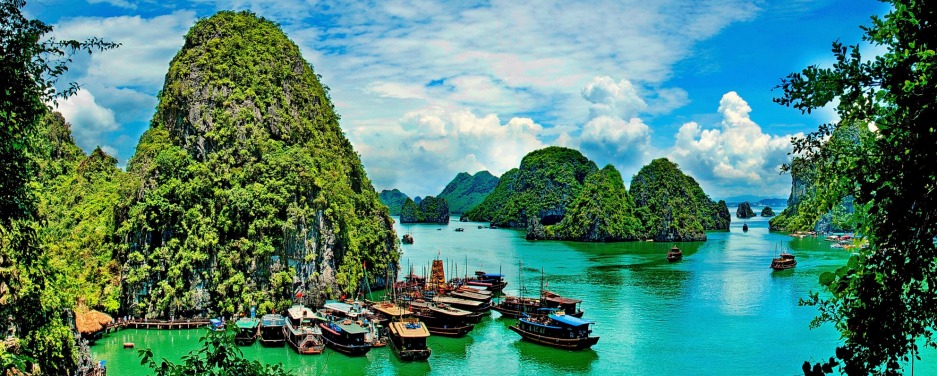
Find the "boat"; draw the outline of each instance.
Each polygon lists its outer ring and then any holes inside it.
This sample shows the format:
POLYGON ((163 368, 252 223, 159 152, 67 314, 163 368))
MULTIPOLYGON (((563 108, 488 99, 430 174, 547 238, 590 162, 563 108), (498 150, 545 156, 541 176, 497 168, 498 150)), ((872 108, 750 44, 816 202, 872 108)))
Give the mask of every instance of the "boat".
POLYGON ((503 317, 514 318, 521 318, 524 314, 536 312, 541 306, 540 300, 531 298, 512 296, 507 296, 500 302, 492 306, 492 309, 500 313, 503 317))
POLYGON ((323 333, 315 324, 315 315, 313 311, 306 307, 301 305, 294 305, 288 309, 288 317, 285 324, 286 341, 300 354, 320 354, 324 351, 323 333))
POLYGON ((670 262, 673 262, 682 260, 683 255, 681 250, 675 245, 668 251, 666 259, 670 262))
POLYGON ((459 228, 455 228, 455 231, 458 232, 464 232, 464 228, 460 227, 459 228))
POLYGON ((487 294, 481 293, 481 291, 469 288, 470 287, 461 287, 456 289, 449 292, 448 295, 452 297, 463 299, 476 301, 488 304, 490 306, 492 295, 486 290, 487 294))
POLYGON ((540 302, 542 308, 550 308, 557 309, 567 315, 579 318, 583 317, 583 311, 579 308, 579 304, 583 301, 576 299, 567 298, 547 290, 542 290, 540 302))
POLYGON ((562 312, 548 313, 541 311, 543 313, 522 316, 516 324, 508 327, 524 339, 539 344, 569 350, 581 350, 589 348, 597 343, 599 337, 589 335, 593 332, 589 327, 593 322, 563 314, 562 312))
POLYGON ((786 252, 782 252, 777 258, 773 258, 770 267, 775 270, 783 270, 790 269, 795 267, 797 263, 794 255, 786 252))
POLYGON ((747 232, 749 229, 748 224, 747 226, 747 222, 745 225, 744 223, 742 228, 743 232, 747 232))
POLYGON ((504 276, 500 274, 487 273, 483 271, 475 271, 476 276, 474 278, 470 278, 465 281, 465 285, 483 287, 490 291, 496 292, 501 291, 507 286, 507 282, 503 280, 504 276))
POLYGON ((369 330, 365 340, 373 347, 384 347, 386 343, 380 334, 382 331, 381 319, 380 321, 373 312, 366 308, 362 302, 350 301, 350 303, 338 302, 328 302, 324 304, 324 310, 326 315, 330 314, 342 319, 348 318, 369 330))
POLYGON ((222 331, 224 330, 224 326, 225 324, 223 320, 219 318, 213 318, 209 320, 209 322, 208 329, 212 331, 222 331))
POLYGON ((390 346, 399 359, 406 361, 420 361, 427 360, 431 354, 431 350, 426 346, 426 339, 430 336, 430 332, 423 323, 413 318, 406 318, 399 321, 395 321, 390 323, 388 334, 390 346))
POLYGON ((132 342, 124 342, 123 344, 123 348, 127 349, 131 349, 135 347, 135 344, 132 342))
POLYGON ((241 317, 235 323, 237 327, 238 331, 235 336, 235 344, 243 346, 250 346, 255 342, 259 334, 260 319, 253 317, 241 317))
POLYGON ((472 312, 454 308, 444 304, 440 304, 418 300, 410 302, 410 311, 414 316, 425 324, 429 332, 433 334, 454 337, 460 337, 465 335, 473 329, 475 324, 471 322, 474 318, 471 317, 472 312))
POLYGON ((260 324, 260 342, 262 346, 277 347, 285 346, 285 333, 284 328, 286 319, 281 314, 266 314, 261 317, 260 324))
POLYGON ((403 235, 402 239, 402 243, 405 244, 413 244, 414 242, 414 240, 411 234, 408 233, 408 234, 403 235))
POLYGON ((460 298, 452 296, 435 296, 433 299, 434 302, 446 304, 455 308, 461 309, 480 314, 477 315, 480 323, 481 316, 491 310, 491 306, 490 302, 487 303, 482 301, 460 298))
POLYGON ((335 321, 321 322, 319 324, 326 346, 340 352, 350 356, 362 356, 368 353, 372 347, 367 341, 366 337, 369 331, 360 321, 356 322, 349 319, 335 321))

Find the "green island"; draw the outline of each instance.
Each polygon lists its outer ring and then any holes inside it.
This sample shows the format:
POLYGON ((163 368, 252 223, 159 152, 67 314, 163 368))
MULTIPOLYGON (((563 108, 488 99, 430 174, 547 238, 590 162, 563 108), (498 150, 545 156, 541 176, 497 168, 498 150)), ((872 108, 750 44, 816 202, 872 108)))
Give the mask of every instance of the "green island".
POLYGON ((480 171, 472 175, 466 172, 461 172, 454 177, 436 197, 445 199, 449 206, 449 213, 455 215, 461 215, 482 202, 498 185, 499 178, 494 176, 490 172, 486 171, 480 171))
POLYGON ((394 216, 398 216, 401 214, 401 210, 404 204, 409 198, 408 196, 397 189, 389 190, 384 189, 379 194, 379 198, 382 203, 389 208, 390 215, 394 216))
POLYGON ((401 208, 400 223, 438 223, 442 224, 449 223, 449 207, 447 201, 443 198, 439 198, 431 196, 425 196, 417 205, 412 199, 407 198, 401 208))

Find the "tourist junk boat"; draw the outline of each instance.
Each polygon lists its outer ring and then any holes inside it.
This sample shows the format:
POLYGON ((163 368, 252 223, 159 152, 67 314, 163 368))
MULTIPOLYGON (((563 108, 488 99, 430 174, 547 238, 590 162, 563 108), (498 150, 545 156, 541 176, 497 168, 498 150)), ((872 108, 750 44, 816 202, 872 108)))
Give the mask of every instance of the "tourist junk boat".
POLYGON ((492 295, 490 291, 474 289, 470 287, 466 286, 462 286, 458 288, 449 292, 448 295, 453 297, 458 298, 477 301, 489 304, 490 305, 492 299, 492 295))
POLYGON ((261 317, 260 324, 260 341, 263 346, 268 346, 275 347, 284 346, 285 342, 285 332, 284 328, 285 324, 285 320, 284 316, 277 314, 266 314, 261 317))
POLYGON ((504 276, 501 274, 490 274, 483 271, 475 271, 476 276, 473 278, 469 278, 464 281, 465 286, 466 285, 485 288, 487 290, 494 292, 500 292, 507 286, 507 282, 503 280, 504 276))
POLYGON ((492 309, 500 313, 503 317, 514 318, 519 318, 528 313, 535 313, 541 306, 540 300, 534 298, 530 298, 513 296, 507 296, 497 304, 493 305, 492 309))
POLYGON ((372 346, 367 340, 369 329, 361 324, 350 319, 342 319, 342 320, 322 322, 318 323, 327 346, 335 350, 350 356, 362 356, 368 353, 372 346))
POLYGON ((381 323, 376 318, 373 312, 365 308, 361 302, 352 301, 351 303, 335 302, 328 302, 324 304, 324 309, 327 314, 333 314, 343 319, 346 318, 350 319, 357 324, 367 329, 366 342, 373 347, 382 347, 387 344, 381 337, 381 323))
POLYGON ((784 270, 793 268, 796 266, 797 262, 794 255, 786 252, 782 252, 777 258, 773 258, 770 267, 775 270, 784 270))
POLYGON ((390 346, 398 357, 404 361, 420 361, 428 359, 431 354, 431 350, 426 346, 426 339, 431 335, 425 324, 413 318, 406 318, 399 321, 394 321, 390 323, 388 333, 390 346))
POLYGON ((287 341, 299 354, 320 354, 324 350, 323 335, 321 330, 316 326, 314 321, 315 317, 314 312, 302 305, 295 305, 288 309, 288 318, 285 325, 285 332, 287 341))
POLYGON ((446 304, 455 308, 461 309, 475 313, 478 313, 479 321, 480 321, 481 316, 491 310, 491 304, 481 301, 450 296, 436 296, 433 298, 433 302, 446 304))
POLYGON ((443 336, 458 337, 464 336, 474 328, 475 324, 471 322, 474 318, 470 317, 472 312, 467 311, 450 307, 446 305, 423 301, 410 301, 410 311, 414 317, 418 319, 424 323, 430 333, 443 336))
POLYGON ((255 317, 241 317, 235 323, 238 329, 238 331, 235 336, 235 344, 243 346, 250 346, 255 342, 259 334, 260 320, 255 317))
POLYGON ((547 290, 541 290, 541 297, 540 301, 541 307, 558 309, 565 314, 579 318, 583 317, 583 311, 579 308, 579 304, 583 301, 576 299, 567 298, 547 290))
POLYGON ((677 261, 682 260, 683 255, 681 250, 675 245, 674 245, 667 254, 667 259, 669 262, 673 262, 677 261))
POLYGON ((563 314, 562 312, 548 313, 541 309, 541 313, 527 315, 519 319, 517 324, 509 327, 526 340, 543 345, 570 350, 581 350, 589 348, 597 343, 599 337, 590 336, 592 331, 589 327, 593 322, 563 314))

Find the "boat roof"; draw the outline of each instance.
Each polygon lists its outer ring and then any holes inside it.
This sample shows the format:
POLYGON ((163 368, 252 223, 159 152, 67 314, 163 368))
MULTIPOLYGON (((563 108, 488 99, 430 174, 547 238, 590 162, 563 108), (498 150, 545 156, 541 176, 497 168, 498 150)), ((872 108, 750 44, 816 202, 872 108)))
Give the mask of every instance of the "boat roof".
POLYGON ((259 319, 252 317, 243 317, 236 320, 236 325, 240 328, 244 329, 255 328, 259 325, 260 321, 259 319))
POLYGON ((337 321, 332 323, 339 326, 342 330, 351 334, 360 334, 367 333, 369 330, 365 327, 357 324, 349 319, 345 319, 347 320, 337 321))
POLYGON ((504 276, 503 274, 491 273, 486 273, 481 275, 481 276, 486 277, 499 278, 503 278, 504 276))
POLYGON ((423 338, 431 336, 425 325, 418 321, 402 322, 395 322, 390 322, 391 329, 402 337, 407 338, 423 338))
POLYGON ((548 316, 555 321, 571 326, 576 327, 586 325, 594 323, 592 322, 588 321, 568 315, 562 315, 552 314, 548 316))
POLYGON ((378 311, 391 316, 404 316, 410 313, 406 309, 401 307, 396 304, 388 302, 381 302, 381 303, 372 304, 371 308, 378 311))
POLYGON ((582 302, 582 300, 567 298, 559 295, 551 291, 543 290, 542 293, 544 300, 561 304, 577 304, 582 302))
POLYGON ((222 320, 217 318, 213 318, 209 320, 212 326, 218 327, 222 325, 222 320))
POLYGON ((314 318, 314 312, 310 309, 304 306, 300 305, 294 305, 288 309, 288 313, 291 318, 298 319, 305 317, 306 318, 314 318))
POLYGON ((283 326, 285 323, 285 319, 282 315, 278 314, 264 314, 261 319, 263 326, 283 326))
POLYGON ((451 304, 458 304, 468 306, 477 307, 482 305, 485 303, 478 301, 458 298, 454 297, 446 296, 438 296, 434 298, 434 301, 442 303, 451 304))

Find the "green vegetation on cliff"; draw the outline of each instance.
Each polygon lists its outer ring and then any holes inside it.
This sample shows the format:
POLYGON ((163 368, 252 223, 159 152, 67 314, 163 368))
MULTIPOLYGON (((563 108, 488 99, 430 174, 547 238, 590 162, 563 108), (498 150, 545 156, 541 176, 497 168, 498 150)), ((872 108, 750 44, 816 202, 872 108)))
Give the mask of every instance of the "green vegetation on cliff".
POLYGON ((400 258, 387 207, 381 204, 356 154, 340 128, 326 89, 294 45, 274 23, 247 12, 225 12, 198 21, 186 35, 184 46, 172 60, 151 127, 142 137, 127 170, 137 182, 129 199, 117 208, 120 261, 124 262, 122 304, 137 314, 152 317, 207 312, 230 315, 257 305, 260 312, 285 309, 300 282, 306 296, 320 297, 355 291, 364 274, 363 266, 382 271, 400 258))
POLYGON ((638 217, 646 227, 647 236, 657 241, 685 241, 706 240, 706 230, 727 230, 731 219, 725 201, 714 202, 706 195, 695 180, 682 172, 676 164, 664 158, 659 158, 645 166, 633 177, 630 188, 631 195, 634 200, 638 217))
POLYGON ((620 173, 610 164, 586 176, 581 193, 569 204, 565 215, 559 223, 544 228, 542 236, 538 235, 539 231, 528 229, 528 238, 561 239, 588 241, 613 241, 636 240, 643 236, 644 230, 641 223, 634 215, 634 203, 625 187, 620 173))
POLYGON ((400 215, 402 206, 409 198, 407 195, 401 192, 397 188, 392 190, 382 190, 379 195, 380 201, 389 208, 390 215, 394 216, 396 215, 400 215))
POLYGON ((500 227, 527 227, 528 218, 536 218, 546 225, 554 224, 562 219, 570 202, 578 196, 586 176, 598 169, 594 162, 582 155, 579 151, 567 148, 552 146, 529 153, 522 160, 519 168, 510 170, 501 176, 497 186, 482 203, 465 213, 464 217, 471 221, 488 221, 500 227))
POLYGON ((449 208, 445 199, 428 196, 421 200, 419 204, 408 198, 407 198, 402 207, 400 217, 400 223, 439 223, 444 224, 449 223, 449 208))
POLYGON ((766 207, 763 208, 760 215, 763 217, 771 217, 775 216, 775 214, 771 207, 766 206, 766 207))
POLYGON ((455 214, 462 214, 473 208, 482 202, 498 185, 499 179, 491 174, 487 171, 481 171, 473 175, 464 172, 457 174, 455 178, 447 184, 443 190, 437 197, 445 199, 449 206, 450 213, 455 214))

